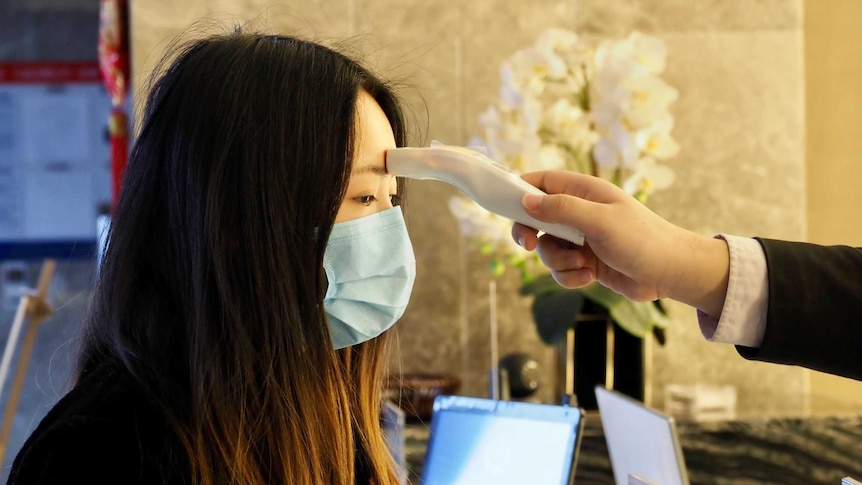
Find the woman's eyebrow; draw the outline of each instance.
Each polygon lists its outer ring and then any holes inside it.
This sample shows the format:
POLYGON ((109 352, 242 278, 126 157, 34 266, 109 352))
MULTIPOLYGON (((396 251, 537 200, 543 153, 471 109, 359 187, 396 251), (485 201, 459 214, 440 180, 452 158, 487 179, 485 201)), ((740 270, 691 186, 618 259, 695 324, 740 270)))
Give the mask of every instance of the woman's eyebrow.
POLYGON ((373 164, 365 164, 361 166, 354 169, 352 173, 356 175, 367 173, 372 173, 377 175, 384 176, 389 175, 384 166, 373 164))

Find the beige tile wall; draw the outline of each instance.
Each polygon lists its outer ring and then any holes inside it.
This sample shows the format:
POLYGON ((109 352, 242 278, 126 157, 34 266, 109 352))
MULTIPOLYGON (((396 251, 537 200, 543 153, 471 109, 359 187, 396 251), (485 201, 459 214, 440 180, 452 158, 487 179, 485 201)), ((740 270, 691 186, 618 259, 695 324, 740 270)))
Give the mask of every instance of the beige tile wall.
MULTIPOLYGON (((437 140, 460 145, 479 132, 477 116, 496 95, 499 85, 498 69, 502 59, 533 40, 540 31, 551 26, 570 27, 591 38, 623 35, 636 28, 663 38, 670 49, 666 79, 681 92, 673 109, 678 121, 674 133, 683 150, 671 163, 678 176, 675 186, 651 200, 655 210, 672 221, 708 235, 719 232, 799 239, 805 235, 805 214, 801 0, 472 0, 307 0, 278 4, 256 0, 137 0, 132 3, 133 66, 135 74, 147 74, 172 37, 205 16, 221 23, 250 18, 272 31, 296 33, 326 42, 351 37, 355 51, 384 76, 405 80, 405 94, 418 122, 415 143, 437 140)), ((417 255, 419 276, 409 310, 398 326, 401 353, 398 363, 403 370, 454 372, 464 377, 466 394, 484 395, 489 358, 488 331, 488 278, 484 260, 475 247, 462 240, 445 204, 455 190, 433 181, 412 184, 408 214, 417 255)), ((655 349, 653 393, 660 407, 664 384, 701 382, 738 385, 740 414, 797 414, 805 412, 805 374, 799 369, 743 361, 731 347, 705 342, 699 334, 693 309, 670 304, 673 320, 666 347, 655 349)), ((498 281, 500 352, 527 351, 550 373, 552 353, 536 336, 529 314, 529 302, 517 295, 517 279, 511 274, 498 281)), ((545 382, 542 399, 551 399, 550 382, 545 382)), ((208 21, 202 31, 213 29, 208 21)))
MULTIPOLYGON (((807 119, 807 168, 809 240, 822 244, 845 244, 862 247, 862 227, 858 223, 858 211, 862 204, 862 193, 857 182, 862 178, 862 166, 859 155, 862 151, 862 140, 859 136, 859 128, 862 124, 862 93, 858 88, 858 80, 862 75, 862 3, 855 0, 818 0, 805 2, 805 40, 807 119)), ((811 412, 833 414, 837 409, 858 413, 862 404, 862 382, 811 371, 811 412)))

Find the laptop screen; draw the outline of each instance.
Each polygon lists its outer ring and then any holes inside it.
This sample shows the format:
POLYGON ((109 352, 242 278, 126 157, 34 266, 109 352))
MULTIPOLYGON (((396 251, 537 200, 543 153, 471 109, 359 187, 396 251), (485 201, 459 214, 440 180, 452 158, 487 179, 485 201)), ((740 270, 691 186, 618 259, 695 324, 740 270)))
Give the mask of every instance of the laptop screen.
POLYGON ((422 476, 421 485, 521 485, 525 484, 546 485, 565 485, 571 483, 583 424, 583 410, 573 407, 486 399, 458 396, 441 396, 435 399, 428 446, 422 476))
POLYGON ((681 448, 673 419, 623 394, 597 386, 595 391, 605 437, 607 444, 616 485, 627 485, 629 475, 638 475, 649 481, 665 485, 688 485, 688 479, 681 448))

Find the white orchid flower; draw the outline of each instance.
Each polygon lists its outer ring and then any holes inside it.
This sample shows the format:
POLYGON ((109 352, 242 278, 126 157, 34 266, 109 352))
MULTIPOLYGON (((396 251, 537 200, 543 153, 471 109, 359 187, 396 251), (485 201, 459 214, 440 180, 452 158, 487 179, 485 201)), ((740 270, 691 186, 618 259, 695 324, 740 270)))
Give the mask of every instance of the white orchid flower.
POLYGON ((623 190, 630 194, 639 196, 642 200, 657 190, 661 190, 670 186, 675 181, 675 174, 671 169, 665 166, 657 164, 655 159, 650 157, 644 157, 638 161, 635 168, 627 179, 622 184, 623 190))
POLYGON ((475 239, 483 243, 493 245, 495 250, 505 254, 522 255, 527 252, 509 237, 512 224, 510 220, 488 211, 470 199, 463 196, 454 196, 449 199, 449 206, 450 212, 457 220, 460 233, 470 238, 475 239))
POLYGON ((567 76, 570 70, 570 65, 564 55, 572 50, 572 47, 576 45, 578 41, 577 35, 572 32, 561 29, 548 29, 537 41, 534 45, 534 52, 541 59, 542 73, 552 80, 560 80, 567 76))
POLYGON ((661 160, 668 159, 677 155, 680 149, 679 145, 673 138, 670 133, 673 126, 673 117, 668 114, 663 118, 642 129, 635 133, 635 137, 636 145, 640 151, 653 157, 661 160))
POLYGON ((564 53, 578 50, 581 43, 577 34, 570 30, 558 28, 549 28, 540 35, 535 44, 541 49, 547 49, 553 52, 560 53, 564 53))
POLYGON ((632 44, 624 41, 606 41, 600 43, 596 51, 595 58, 595 63, 600 69, 619 64, 622 61, 629 61, 632 57, 632 44))
POLYGON ((513 110, 519 109, 523 102, 523 95, 521 89, 516 80, 511 66, 508 62, 504 62, 500 68, 502 83, 499 92, 500 103, 504 109, 513 110))
POLYGON ((518 50, 508 61, 515 85, 519 87, 525 96, 536 96, 540 95, 550 74, 561 76, 559 69, 565 70, 565 63, 560 59, 554 59, 556 56, 541 52, 534 48, 518 50))
POLYGON ((630 92, 630 100, 623 116, 629 126, 636 129, 648 126, 667 116, 670 104, 678 98, 678 92, 663 80, 654 75, 637 77, 628 79, 624 85, 630 92))
MULTIPOLYGON (((514 53, 500 66, 501 86, 497 101, 479 116, 483 137, 469 141, 471 145, 483 145, 492 159, 520 173, 552 169, 576 170, 610 180, 643 202, 649 194, 673 184, 673 170, 657 162, 675 156, 681 149, 672 136, 673 118, 669 109, 678 96, 677 91, 658 76, 665 68, 667 49, 661 39, 635 32, 623 39, 602 42, 595 46, 580 39, 576 33, 563 29, 548 29, 531 45, 514 53)), ((524 271, 528 261, 523 250, 509 238, 511 221, 491 213, 463 196, 450 200, 450 210, 456 217, 462 233, 481 242, 482 250, 495 255, 493 267, 500 268, 504 259, 524 271)))
POLYGON ((633 166, 637 158, 637 149, 634 138, 620 123, 614 123, 610 127, 607 133, 599 139, 593 150, 593 154, 597 164, 605 168, 627 168, 633 166))
POLYGON ((496 137, 503 129, 502 117, 500 112, 495 106, 490 106, 488 109, 479 115, 479 122, 487 137, 496 137))
POLYGON ((521 122, 525 131, 529 133, 534 133, 538 132, 543 114, 542 103, 533 98, 527 98, 523 104, 521 112, 522 116, 521 122))
POLYGON ((620 84, 623 80, 633 77, 650 75, 646 66, 638 62, 631 43, 624 41, 620 42, 603 42, 596 51, 595 62, 595 83, 598 88, 612 88, 620 84))
POLYGON ((570 99, 564 98, 556 101, 543 113, 543 126, 548 127, 554 132, 563 133, 568 133, 580 128, 584 123, 587 117, 587 113, 578 106, 573 104, 570 99))
POLYGON ((500 238, 499 234, 495 231, 496 225, 492 218, 493 214, 466 197, 460 196, 456 196, 449 199, 449 207, 450 211, 457 219, 461 233, 469 237, 479 238, 494 241, 500 238))
POLYGON ((630 47, 633 58, 640 64, 644 66, 651 74, 658 74, 664 72, 667 54, 667 49, 665 44, 661 39, 643 34, 637 31, 631 33, 625 41, 630 47))
POLYGON ((520 152, 511 159, 511 166, 516 172, 523 173, 535 171, 541 169, 539 164, 541 159, 541 152, 544 145, 537 136, 527 138, 523 142, 520 152))
POLYGON ((527 171, 554 170, 562 170, 566 168, 569 155, 560 147, 556 145, 546 145, 540 147, 537 159, 526 167, 527 171))
POLYGON ((591 116, 596 125, 597 129, 601 130, 605 130, 615 123, 619 123, 622 118, 624 107, 608 99, 604 99, 594 98, 591 102, 591 116))

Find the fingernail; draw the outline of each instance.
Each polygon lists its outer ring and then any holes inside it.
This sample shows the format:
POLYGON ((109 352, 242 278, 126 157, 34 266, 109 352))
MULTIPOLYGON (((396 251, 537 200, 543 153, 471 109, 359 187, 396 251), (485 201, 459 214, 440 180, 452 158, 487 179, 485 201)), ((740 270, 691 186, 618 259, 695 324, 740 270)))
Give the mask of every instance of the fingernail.
POLYGON ((524 245, 524 243, 525 245, 523 236, 519 236, 517 241, 520 247, 521 246, 522 248, 526 247, 524 245))
POLYGON ((541 201, 541 196, 534 194, 525 194, 522 200, 522 205, 528 210, 534 211, 540 207, 541 201))

